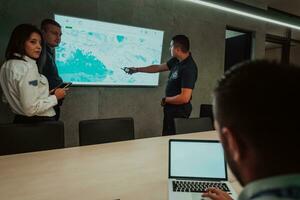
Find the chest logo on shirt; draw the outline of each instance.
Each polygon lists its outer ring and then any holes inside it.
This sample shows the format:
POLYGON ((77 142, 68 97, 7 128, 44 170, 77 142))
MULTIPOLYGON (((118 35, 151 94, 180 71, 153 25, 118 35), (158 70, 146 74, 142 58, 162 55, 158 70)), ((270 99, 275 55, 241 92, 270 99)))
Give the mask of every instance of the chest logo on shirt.
POLYGON ((30 84, 28 85, 37 86, 38 85, 38 81, 37 80, 33 80, 28 82, 30 84))
POLYGON ((171 75, 170 79, 177 79, 178 77, 178 71, 174 71, 171 75))

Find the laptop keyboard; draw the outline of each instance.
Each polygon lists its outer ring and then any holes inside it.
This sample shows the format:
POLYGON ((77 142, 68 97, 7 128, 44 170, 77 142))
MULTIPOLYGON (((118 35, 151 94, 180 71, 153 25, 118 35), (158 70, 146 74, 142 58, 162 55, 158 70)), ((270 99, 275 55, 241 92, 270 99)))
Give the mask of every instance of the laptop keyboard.
POLYGON ((225 183, 217 182, 212 182, 196 181, 198 182, 192 181, 172 181, 173 189, 174 192, 189 192, 202 193, 206 191, 206 189, 212 187, 217 188, 226 192, 230 192, 229 189, 225 183))

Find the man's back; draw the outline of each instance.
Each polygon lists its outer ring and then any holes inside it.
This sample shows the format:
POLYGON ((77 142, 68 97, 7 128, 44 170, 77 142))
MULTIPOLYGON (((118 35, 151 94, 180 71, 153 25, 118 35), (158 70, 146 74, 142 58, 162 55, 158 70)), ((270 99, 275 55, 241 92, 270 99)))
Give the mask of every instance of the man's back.
MULTIPOLYGON (((227 159, 232 171, 240 183, 245 187, 238 200, 293 200, 300 199, 300 158, 298 154, 300 145, 299 136, 300 130, 299 123, 300 103, 300 95, 296 92, 300 90, 300 67, 296 66, 262 60, 248 62, 235 66, 228 70, 219 81, 214 91, 214 103, 215 125, 216 129, 219 133, 227 159)), ((229 199, 222 194, 222 191, 214 190, 209 190, 204 196, 217 200, 229 199), (225 198, 217 198, 221 195, 225 198)))
POLYGON ((239 200, 287 200, 300 199, 300 172, 299 174, 295 174, 282 176, 278 176, 259 180, 253 182, 247 185, 242 192, 239 197, 239 200))

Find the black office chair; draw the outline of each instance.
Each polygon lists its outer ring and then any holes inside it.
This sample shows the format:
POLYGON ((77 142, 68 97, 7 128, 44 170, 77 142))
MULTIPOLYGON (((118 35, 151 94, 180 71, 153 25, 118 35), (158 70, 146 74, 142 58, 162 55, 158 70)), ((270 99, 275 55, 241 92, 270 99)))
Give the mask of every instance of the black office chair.
POLYGON ((202 118, 175 118, 175 126, 176 134, 183 134, 187 133, 200 132, 214 130, 213 127, 213 125, 211 120, 209 117, 206 117, 202 118))
POLYGON ((200 113, 199 117, 201 118, 203 117, 207 117, 211 118, 212 122, 214 121, 213 110, 213 106, 210 104, 201 104, 200 107, 200 113))
POLYGON ((113 118, 109 119, 102 119, 88 120, 84 120, 79 122, 79 140, 80 146, 87 145, 104 143, 120 141, 129 140, 134 139, 134 120, 131 118, 113 118))
POLYGON ((63 122, 57 121, 52 122, 46 122, 31 124, 0 124, 0 155, 14 154, 19 153, 23 153, 37 151, 55 149, 60 148, 64 148, 64 126, 63 122))

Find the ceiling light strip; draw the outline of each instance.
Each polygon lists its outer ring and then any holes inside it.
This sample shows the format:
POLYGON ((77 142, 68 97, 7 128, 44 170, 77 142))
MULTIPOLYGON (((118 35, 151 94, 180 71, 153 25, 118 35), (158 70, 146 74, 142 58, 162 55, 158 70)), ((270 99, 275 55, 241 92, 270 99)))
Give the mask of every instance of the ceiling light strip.
POLYGON ((300 30, 300 26, 295 25, 281 21, 272 19, 268 17, 261 16, 254 14, 246 12, 231 8, 223 6, 213 3, 207 1, 199 0, 183 0, 185 1, 194 3, 209 7, 224 11, 240 15, 263 21, 268 22, 279 25, 295 29, 300 30))

